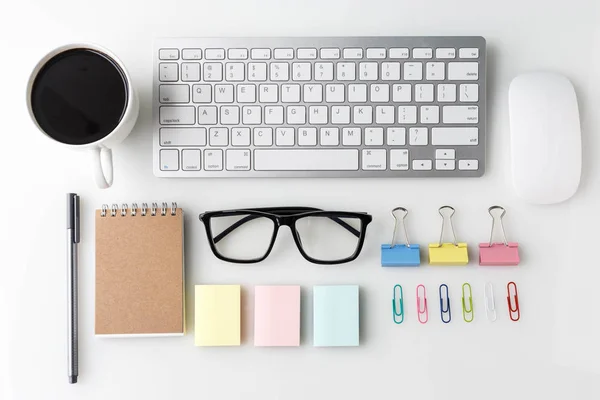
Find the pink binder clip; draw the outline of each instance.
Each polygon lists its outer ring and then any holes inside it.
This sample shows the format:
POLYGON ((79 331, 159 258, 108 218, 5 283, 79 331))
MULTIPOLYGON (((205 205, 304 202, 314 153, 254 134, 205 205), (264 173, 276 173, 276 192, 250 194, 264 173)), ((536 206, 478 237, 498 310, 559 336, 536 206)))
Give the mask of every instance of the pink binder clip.
POLYGON ((515 266, 519 264, 520 260, 518 248, 518 243, 507 241, 502 219, 506 212, 504 208, 500 206, 492 206, 488 210, 493 220, 492 228, 489 243, 479 243, 479 265, 484 266, 515 266), (503 237, 503 242, 495 243, 493 241, 494 229, 496 225, 496 220, 499 223, 503 237), (501 210, 500 215, 493 213, 497 210, 501 210))

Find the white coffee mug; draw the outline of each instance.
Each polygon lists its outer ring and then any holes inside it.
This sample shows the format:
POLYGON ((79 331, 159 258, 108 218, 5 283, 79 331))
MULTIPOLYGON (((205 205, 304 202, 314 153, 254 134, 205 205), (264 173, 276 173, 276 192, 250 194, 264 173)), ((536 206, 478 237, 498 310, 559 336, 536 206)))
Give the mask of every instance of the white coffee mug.
POLYGON ((27 87, 27 105, 31 118, 42 133, 53 141, 74 149, 86 149, 91 153, 93 174, 98 187, 103 188, 111 187, 113 180, 112 148, 127 137, 135 125, 139 112, 139 101, 130 77, 124 65, 116 56, 106 49, 94 44, 83 43, 65 45, 50 52, 36 65, 30 77, 27 87))

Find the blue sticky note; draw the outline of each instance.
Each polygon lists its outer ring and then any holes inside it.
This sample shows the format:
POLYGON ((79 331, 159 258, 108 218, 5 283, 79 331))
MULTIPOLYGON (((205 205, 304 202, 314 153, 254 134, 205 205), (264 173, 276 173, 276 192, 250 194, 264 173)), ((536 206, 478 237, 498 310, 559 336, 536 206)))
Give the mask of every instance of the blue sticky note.
POLYGON ((420 245, 416 244, 412 244, 409 246, 397 244, 392 247, 388 244, 381 244, 381 265, 384 267, 407 266, 420 266, 420 245))
POLYGON ((339 285, 337 286, 314 286, 313 291, 313 313, 314 319, 313 328, 314 340, 313 345, 317 347, 330 346, 359 346, 359 285, 339 285))

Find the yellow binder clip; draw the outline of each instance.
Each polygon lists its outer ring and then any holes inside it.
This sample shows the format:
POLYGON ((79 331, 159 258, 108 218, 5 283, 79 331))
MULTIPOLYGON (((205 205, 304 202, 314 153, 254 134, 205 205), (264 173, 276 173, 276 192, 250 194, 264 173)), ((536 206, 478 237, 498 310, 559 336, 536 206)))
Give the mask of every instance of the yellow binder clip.
POLYGON ((439 242, 435 243, 429 244, 429 264, 434 265, 447 266, 464 265, 468 264, 468 252, 466 243, 457 243, 455 233, 452 222, 452 217, 456 210, 450 206, 443 206, 438 210, 442 218, 442 227, 439 242), (443 243, 444 229, 446 221, 448 221, 453 237, 453 241, 450 243, 443 243), (449 213, 444 213, 444 210, 449 210, 449 213))

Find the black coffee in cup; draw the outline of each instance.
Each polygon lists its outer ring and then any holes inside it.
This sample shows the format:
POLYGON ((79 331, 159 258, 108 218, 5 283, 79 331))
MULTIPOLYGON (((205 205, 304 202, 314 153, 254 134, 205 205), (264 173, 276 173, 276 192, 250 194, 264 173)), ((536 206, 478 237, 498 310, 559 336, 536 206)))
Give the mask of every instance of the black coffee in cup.
POLYGON ((48 136, 64 144, 79 145, 89 144, 102 139, 113 132, 122 120, 128 104, 128 84, 123 70, 112 60, 100 52, 90 49, 76 48, 57 54, 42 67, 33 82, 31 93, 31 110, 39 126, 48 136))

